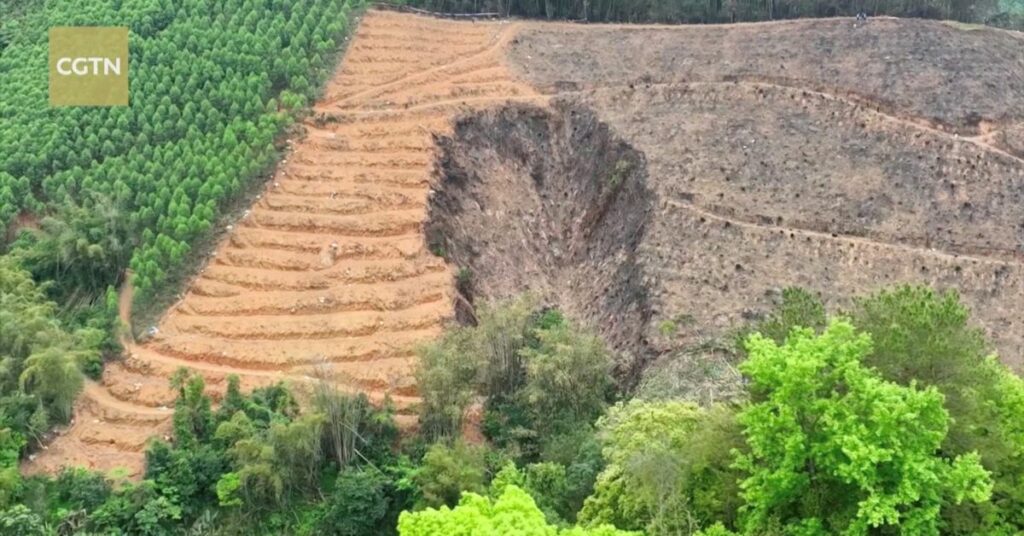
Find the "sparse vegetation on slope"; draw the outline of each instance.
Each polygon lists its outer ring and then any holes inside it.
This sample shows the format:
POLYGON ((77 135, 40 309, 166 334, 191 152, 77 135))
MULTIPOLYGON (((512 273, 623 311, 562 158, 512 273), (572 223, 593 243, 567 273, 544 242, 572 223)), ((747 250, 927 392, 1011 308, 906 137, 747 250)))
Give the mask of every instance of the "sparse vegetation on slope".
POLYGON ((398 2, 443 12, 466 13, 488 12, 535 18, 582 20, 593 22, 716 23, 759 21, 813 17, 853 16, 862 10, 872 16, 889 16, 949 19, 972 23, 988 23, 1001 26, 1024 28, 1024 22, 1020 18, 1023 9, 1016 0, 928 0, 906 1, 792 0, 549 0, 540 1, 528 0, 407 0, 398 2))

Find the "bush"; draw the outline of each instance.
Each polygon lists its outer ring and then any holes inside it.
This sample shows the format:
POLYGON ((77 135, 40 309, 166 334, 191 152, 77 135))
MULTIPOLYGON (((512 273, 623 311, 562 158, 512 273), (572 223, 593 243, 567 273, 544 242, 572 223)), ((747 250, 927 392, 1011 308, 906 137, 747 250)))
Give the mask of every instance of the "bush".
POLYGON ((605 407, 612 394, 611 357, 599 338, 572 325, 557 310, 540 308, 527 296, 516 300, 479 307, 477 326, 454 329, 440 341, 421 349, 418 377, 424 400, 421 424, 427 438, 451 438, 461 431, 463 414, 475 395, 484 398, 483 432, 497 447, 508 450, 516 459, 525 462, 539 461, 546 443, 558 440, 558 436, 587 429, 605 407))
POLYGON ((111 485, 101 474, 90 472, 81 468, 62 469, 54 483, 56 499, 62 507, 72 510, 86 510, 90 511, 101 505, 110 495, 112 491, 111 485))
POLYGON ((392 485, 389 479, 376 470, 350 468, 339 473, 333 493, 329 496, 324 506, 324 512, 319 522, 319 534, 341 536, 374 536, 387 533, 393 529, 394 523, 387 523, 390 501, 387 490, 392 485))
POLYGON ((797 287, 790 287, 782 290, 781 301, 776 309, 765 318, 750 328, 741 332, 737 340, 742 350, 747 337, 752 333, 759 333, 779 344, 783 343, 793 329, 798 327, 809 328, 819 333, 826 326, 827 322, 825 309, 821 299, 804 289, 797 287))
POLYGON ((486 468, 483 448, 457 441, 451 446, 441 443, 434 444, 423 457, 420 468, 413 478, 420 492, 420 506, 434 507, 455 505, 462 492, 483 492, 485 484, 486 468))
POLYGON ((420 506, 453 506, 459 499, 459 495, 465 491, 478 493, 483 491, 486 473, 482 447, 476 447, 459 441, 450 447, 440 443, 434 444, 423 457, 420 467, 415 476, 415 481, 420 490, 420 506))
POLYGON ((633 530, 643 530, 651 536, 689 534, 716 521, 734 522, 739 504, 738 472, 731 467, 734 450, 742 448, 742 437, 732 411, 722 405, 703 410, 690 402, 672 401, 647 402, 635 400, 613 407, 599 422, 600 436, 607 465, 598 477, 594 493, 585 502, 579 518, 586 523, 607 523, 633 530))
POLYGON ((42 519, 36 514, 23 505, 15 505, 8 509, 0 512, 0 533, 10 536, 45 536, 47 532, 42 519))

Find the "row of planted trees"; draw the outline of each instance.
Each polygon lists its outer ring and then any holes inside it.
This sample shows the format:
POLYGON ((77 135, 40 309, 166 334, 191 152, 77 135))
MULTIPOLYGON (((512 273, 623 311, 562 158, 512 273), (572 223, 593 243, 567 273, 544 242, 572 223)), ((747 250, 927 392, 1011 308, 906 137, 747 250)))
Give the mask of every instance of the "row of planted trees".
POLYGON ((276 159, 275 137, 324 81, 348 27, 348 16, 359 0, 272 1, 142 0, 126 2, 37 3, 4 23, 5 47, 0 51, 1 93, 0 167, 0 235, 11 232, 20 213, 39 218, 42 232, 25 235, 12 249, 28 251, 26 267, 67 294, 103 291, 130 265, 135 272, 139 299, 147 299, 170 275, 178 272, 196 239, 208 231, 227 201, 235 198, 276 159), (109 108, 50 108, 47 102, 47 29, 56 25, 128 26, 130 28, 130 106, 109 108), (96 225, 97 213, 111 215, 109 225, 96 225))
POLYGON ((360 0, 314 0, 299 2, 276 0, 130 0, 114 2, 91 0, 79 2, 4 2, 0 24, 0 228, 0 317, 0 427, 14 434, 11 444, 35 446, 51 424, 66 422, 84 374, 99 375, 103 356, 117 350, 116 288, 127 268, 133 269, 137 301, 149 301, 183 269, 196 243, 208 234, 224 208, 269 168, 277 157, 275 139, 321 86, 349 29, 348 18, 360 0), (51 108, 47 96, 48 28, 67 25, 129 27, 130 106, 108 108, 51 108))

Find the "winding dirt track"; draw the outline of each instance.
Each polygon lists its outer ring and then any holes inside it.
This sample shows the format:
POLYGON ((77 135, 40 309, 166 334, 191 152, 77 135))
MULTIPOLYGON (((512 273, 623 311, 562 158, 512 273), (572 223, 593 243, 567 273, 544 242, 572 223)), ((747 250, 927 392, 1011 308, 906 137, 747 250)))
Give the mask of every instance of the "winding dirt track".
POLYGON ((74 424, 25 467, 26 472, 54 471, 63 465, 81 465, 104 471, 120 467, 137 477, 143 469, 145 445, 149 437, 168 434, 175 394, 167 379, 182 366, 202 375, 215 397, 222 393, 228 374, 238 374, 244 390, 285 380, 298 388, 320 376, 327 376, 345 390, 367 392, 375 401, 390 395, 402 424, 413 425, 417 393, 412 375, 415 346, 436 336, 453 311, 452 275, 444 261, 426 250, 422 229, 429 192, 435 133, 447 132, 454 114, 469 107, 540 98, 527 86, 514 80, 504 62, 504 46, 516 31, 516 24, 455 22, 373 10, 364 17, 341 66, 306 125, 306 136, 296 142, 266 191, 221 245, 183 299, 162 318, 157 336, 141 345, 128 344, 125 360, 107 365, 101 383, 88 383, 78 406, 74 424))

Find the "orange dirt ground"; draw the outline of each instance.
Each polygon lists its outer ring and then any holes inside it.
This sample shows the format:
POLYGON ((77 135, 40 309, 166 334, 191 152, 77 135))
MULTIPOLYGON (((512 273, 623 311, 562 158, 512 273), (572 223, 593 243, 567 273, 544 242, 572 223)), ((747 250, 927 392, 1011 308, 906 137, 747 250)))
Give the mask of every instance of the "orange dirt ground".
POLYGON ((174 394, 167 379, 182 366, 202 375, 215 396, 222 393, 228 374, 239 374, 244 390, 284 380, 299 388, 324 372, 344 390, 368 392, 375 401, 391 395, 401 424, 412 425, 417 397, 412 368, 415 345, 435 337, 453 312, 453 277, 444 261, 427 251, 422 233, 434 154, 433 134, 448 132, 453 116, 464 109, 511 100, 542 100, 529 87, 514 80, 504 61, 504 50, 517 26, 506 22, 457 22, 372 10, 363 19, 341 65, 305 126, 306 135, 295 143, 258 202, 231 231, 186 294, 160 321, 158 335, 140 345, 129 344, 123 361, 108 364, 101 382, 86 385, 72 425, 23 468, 28 472, 53 472, 63 465, 79 465, 105 471, 123 467, 131 477, 141 475, 147 438, 169 433, 174 394))

